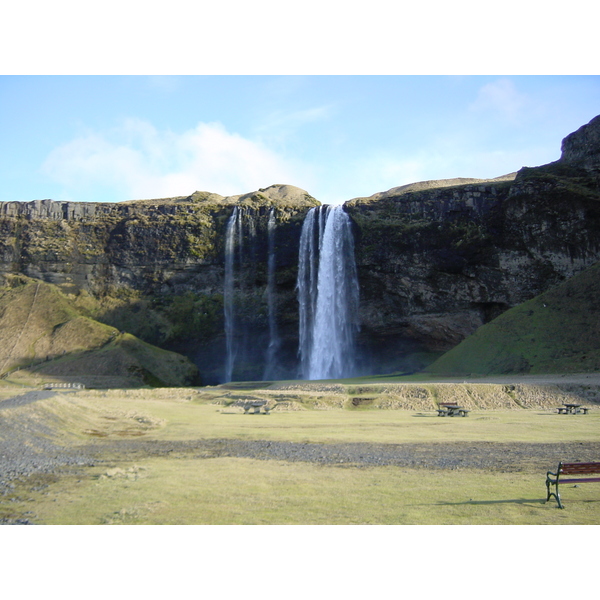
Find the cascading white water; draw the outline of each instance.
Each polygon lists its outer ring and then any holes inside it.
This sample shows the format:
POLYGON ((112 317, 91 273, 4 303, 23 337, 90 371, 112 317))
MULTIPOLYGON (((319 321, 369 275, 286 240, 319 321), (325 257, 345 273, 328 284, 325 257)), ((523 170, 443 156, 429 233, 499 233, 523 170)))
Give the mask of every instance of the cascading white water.
POLYGON ((310 358, 312 346, 313 324, 316 307, 318 271, 318 255, 320 240, 319 218, 322 207, 318 207, 309 210, 304 221, 300 237, 297 286, 299 309, 299 341, 300 377, 308 379, 310 358))
POLYGON ((275 210, 271 208, 267 225, 268 247, 267 286, 268 321, 269 329, 269 344, 267 349, 265 369, 263 376, 263 380, 268 380, 274 377, 276 373, 276 366, 277 354, 280 346, 280 342, 277 329, 276 312, 276 290, 275 273, 276 265, 275 242, 275 231, 276 225, 275 210))
POLYGON ((348 377, 355 373, 355 336, 359 328, 358 314, 359 298, 358 278, 354 257, 354 242, 351 229, 351 221, 341 206, 324 206, 311 209, 305 219, 301 233, 297 287, 300 315, 299 348, 301 377, 309 380, 348 377))
POLYGON ((241 219, 237 207, 235 207, 232 214, 228 220, 226 228, 225 247, 225 266, 224 289, 224 324, 226 344, 226 353, 224 382, 228 382, 232 380, 233 370, 236 352, 234 335, 235 333, 235 322, 234 299, 235 275, 234 269, 235 263, 235 255, 236 237, 241 237, 241 219))

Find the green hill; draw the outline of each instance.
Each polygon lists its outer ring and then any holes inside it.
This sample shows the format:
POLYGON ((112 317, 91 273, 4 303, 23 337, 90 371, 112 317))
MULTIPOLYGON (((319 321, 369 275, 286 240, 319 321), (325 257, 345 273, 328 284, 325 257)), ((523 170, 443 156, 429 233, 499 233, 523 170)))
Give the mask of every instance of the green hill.
POLYGON ((92 319, 67 296, 62 293, 53 285, 21 277, 14 280, 14 287, 0 289, 0 377, 30 382, 77 382, 99 387, 172 386, 197 384, 197 368, 185 357, 153 346, 115 328, 92 319))
POLYGON ((589 269, 529 301, 507 311, 489 323, 481 327, 473 334, 428 367, 424 372, 447 375, 530 373, 564 373, 600 371, 600 262, 589 269))

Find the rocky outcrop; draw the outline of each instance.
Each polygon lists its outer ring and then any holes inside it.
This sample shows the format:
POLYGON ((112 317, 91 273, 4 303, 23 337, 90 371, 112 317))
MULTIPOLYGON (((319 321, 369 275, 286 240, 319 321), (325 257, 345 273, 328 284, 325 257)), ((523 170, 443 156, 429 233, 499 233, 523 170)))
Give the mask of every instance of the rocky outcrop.
MULTIPOLYGON (((189 197, 118 203, 82 203, 42 200, 24 203, 18 202, 0 203, 0 273, 20 273, 52 283, 86 290, 96 295, 102 295, 114 288, 129 288, 152 294, 192 291, 210 294, 222 289, 222 279, 225 224, 235 205, 244 207, 255 215, 258 241, 262 244, 259 260, 263 258, 265 244, 260 233, 266 231, 269 208, 276 207, 279 224, 285 230, 290 229, 292 237, 307 210, 318 203, 304 191, 292 186, 276 185, 250 194, 226 198, 205 192, 196 192, 189 197)), ((293 245, 281 248, 282 261, 289 261, 294 252, 293 245)))
POLYGON ((593 172, 598 176, 600 173, 600 116, 597 116, 588 123, 580 128, 575 132, 569 135, 563 140, 561 148, 562 152, 560 162, 564 164, 568 164, 577 166, 593 172))

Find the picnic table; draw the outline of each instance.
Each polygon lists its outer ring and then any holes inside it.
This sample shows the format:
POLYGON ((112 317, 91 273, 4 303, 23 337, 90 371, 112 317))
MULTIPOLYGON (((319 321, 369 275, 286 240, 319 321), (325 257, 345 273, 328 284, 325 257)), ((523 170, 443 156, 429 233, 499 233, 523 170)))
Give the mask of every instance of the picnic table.
POLYGON ((247 414, 250 412, 250 409, 253 409, 253 414, 260 414, 261 407, 264 407, 264 413, 269 414, 270 409, 267 405, 267 401, 254 401, 252 402, 248 402, 243 405, 244 413, 247 414))
POLYGON ((459 416, 466 417, 469 411, 460 406, 456 403, 440 403, 437 410, 438 416, 442 417, 447 416, 453 417, 454 416, 459 416))
POLYGON ((579 413, 587 414, 589 408, 583 407, 579 404, 569 403, 565 403, 562 407, 558 407, 558 414, 581 414, 579 413))

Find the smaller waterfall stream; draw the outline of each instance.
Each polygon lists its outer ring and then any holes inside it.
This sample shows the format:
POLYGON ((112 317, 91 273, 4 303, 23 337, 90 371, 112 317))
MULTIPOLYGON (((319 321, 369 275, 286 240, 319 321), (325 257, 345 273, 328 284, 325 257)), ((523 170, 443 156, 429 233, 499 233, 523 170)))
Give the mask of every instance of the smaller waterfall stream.
POLYGON ((224 323, 226 347, 225 374, 225 382, 231 382, 236 352, 235 343, 235 317, 234 302, 235 280, 235 255, 236 237, 241 243, 241 220, 238 208, 235 207, 232 214, 228 220, 226 228, 225 249, 225 266, 224 289, 224 323))
POLYGON ((268 380, 275 377, 277 356, 280 346, 280 341, 277 330, 276 309, 276 283, 275 279, 276 271, 275 234, 276 229, 275 210, 271 209, 269 214, 269 218, 267 227, 268 243, 267 287, 268 322, 269 328, 269 342, 266 357, 266 362, 263 379, 268 380))
POLYGON ((269 211, 266 230, 268 246, 267 263, 267 283, 265 297, 260 292, 262 283, 260 234, 261 228, 260 214, 250 207, 235 206, 227 222, 225 232, 225 253, 223 297, 225 346, 224 369, 222 382, 230 382, 236 377, 256 377, 256 369, 260 369, 264 378, 273 378, 277 370, 278 352, 281 345, 277 330, 276 313, 276 292, 275 271, 276 267, 275 244, 276 214, 274 208, 269 211), (264 330, 264 303, 266 299, 268 320, 268 332, 264 330))

